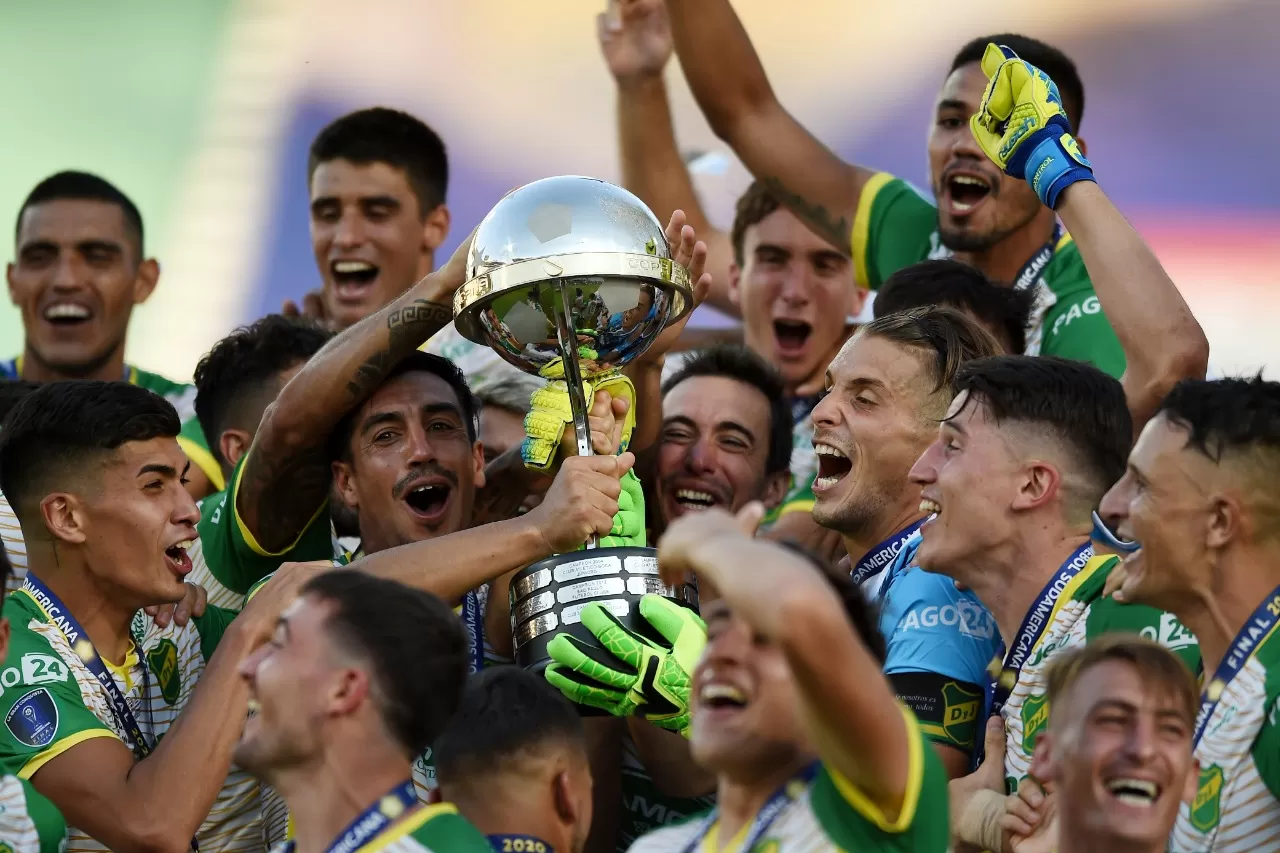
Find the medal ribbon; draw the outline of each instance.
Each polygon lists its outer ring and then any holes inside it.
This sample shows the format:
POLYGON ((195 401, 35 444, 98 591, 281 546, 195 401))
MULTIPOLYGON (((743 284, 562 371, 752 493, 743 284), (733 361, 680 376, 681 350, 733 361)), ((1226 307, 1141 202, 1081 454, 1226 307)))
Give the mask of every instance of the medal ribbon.
POLYGON ((1055 254, 1057 246, 1064 234, 1063 225, 1056 223, 1049 241, 1033 254, 1014 277, 1012 287, 1016 290, 1023 290, 1032 288, 1039 283, 1043 271, 1055 254))
POLYGON ((888 566, 898 554, 907 541, 923 523, 925 519, 921 519, 896 533, 873 548, 857 562, 851 573, 852 579, 855 585, 860 585, 888 566))
POLYGON ((484 644, 482 620, 478 596, 474 590, 464 594, 461 604, 461 618, 466 635, 471 657, 469 672, 473 674, 480 672, 483 668, 484 660, 484 644))
POLYGON ((1196 718, 1193 739, 1193 748, 1198 745, 1217 706, 1226 688, 1280 624, 1280 587, 1276 587, 1256 609, 1237 634, 1223 659, 1202 691, 1200 705, 1196 718))
MULTIPOLYGON (((367 844, 409 809, 419 804, 412 780, 406 780, 398 784, 385 795, 358 815, 328 847, 325 853, 354 853, 367 844)), ((289 840, 284 844, 283 853, 295 853, 295 840, 289 840)))
POLYGON ((1004 657, 999 673, 992 683, 992 696, 991 715, 999 713, 1016 683, 1021 668, 1047 628, 1057 600, 1066 587, 1093 557, 1092 544, 1086 543, 1075 551, 1043 588, 1032 608, 1028 611, 1004 657))
POLYGON ((533 836, 513 834, 494 834, 487 837, 495 853, 555 853, 555 848, 543 840, 533 836))
POLYGON ((106 694, 110 708, 128 738, 132 741, 129 745, 138 760, 146 758, 151 753, 151 747, 119 687, 79 623, 55 594, 29 571, 20 590, 29 596, 44 612, 65 637, 72 649, 98 681, 106 694))
MULTIPOLYGON (((741 846, 738 853, 749 853, 760 842, 770 826, 787 806, 800 796, 817 773, 819 762, 815 761, 792 777, 775 791, 757 813, 741 846)), ((680 853, 694 853, 718 819, 718 808, 713 808, 704 820, 692 840, 680 853)))

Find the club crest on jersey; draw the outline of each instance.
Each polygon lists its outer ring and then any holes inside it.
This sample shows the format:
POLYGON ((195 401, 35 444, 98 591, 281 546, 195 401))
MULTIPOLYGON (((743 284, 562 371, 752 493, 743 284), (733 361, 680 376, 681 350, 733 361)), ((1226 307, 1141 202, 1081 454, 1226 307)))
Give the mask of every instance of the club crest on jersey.
POLYGON ((944 701, 943 729, 946 736, 956 743, 966 746, 972 746, 975 739, 975 725, 978 718, 982 697, 982 693, 967 691, 954 682, 949 682, 943 686, 942 692, 944 701))
POLYGON ((1049 709, 1046 695, 1028 696, 1023 705, 1021 711, 1021 718, 1023 726, 1022 744, 1024 753, 1029 754, 1033 752, 1038 735, 1046 727, 1049 709))
POLYGON ((52 696, 46 688, 41 687, 30 691, 19 698, 12 706, 5 718, 6 726, 15 739, 20 743, 33 748, 41 748, 50 744, 55 738, 59 723, 59 714, 57 706, 52 696))
POLYGON ((1213 763, 1200 771, 1197 792, 1190 809, 1190 821, 1193 827, 1202 832, 1209 832, 1219 824, 1222 789, 1224 784, 1224 773, 1220 766, 1213 763))
POLYGON ((177 703, 181 690, 181 676, 179 671, 176 645, 171 640, 163 639, 145 655, 147 666, 156 677, 163 699, 171 706, 177 703))

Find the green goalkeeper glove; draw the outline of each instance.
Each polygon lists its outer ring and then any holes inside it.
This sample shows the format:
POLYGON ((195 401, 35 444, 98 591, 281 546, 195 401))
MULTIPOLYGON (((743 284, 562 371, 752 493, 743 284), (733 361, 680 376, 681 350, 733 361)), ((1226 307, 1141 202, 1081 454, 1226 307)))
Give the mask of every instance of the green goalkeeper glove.
POLYGON ((696 613, 661 596, 649 593, 640 599, 640 614, 666 641, 661 645, 641 636, 622 625, 615 616, 598 603, 591 603, 581 611, 581 621, 609 653, 605 655, 568 634, 560 633, 547 646, 553 662, 545 671, 545 679, 572 701, 606 711, 615 716, 639 715, 660 727, 688 737, 693 670, 706 644, 706 625, 696 613))

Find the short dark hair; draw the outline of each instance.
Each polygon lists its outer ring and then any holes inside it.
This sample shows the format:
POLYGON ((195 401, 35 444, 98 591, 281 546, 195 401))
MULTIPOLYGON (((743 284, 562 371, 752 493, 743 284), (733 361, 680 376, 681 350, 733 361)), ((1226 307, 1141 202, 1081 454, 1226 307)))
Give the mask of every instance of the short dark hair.
POLYGON ((416 757, 430 746, 456 710, 468 672, 468 643, 457 617, 447 605, 434 595, 351 568, 321 573, 306 583, 299 594, 310 595, 335 605, 324 626, 338 648, 343 652, 368 661, 376 691, 375 700, 389 732, 402 747, 407 757, 416 757))
POLYGON ((1012 49, 1018 57, 1045 72, 1056 85, 1063 100, 1063 106, 1073 132, 1079 132, 1085 105, 1085 91, 1075 63, 1060 50, 1034 38, 1010 33, 1003 33, 978 37, 965 44, 955 55, 948 74, 967 64, 980 63, 988 44, 993 43, 1012 49))
POLYGON ((762 180, 755 180, 737 201, 735 207, 735 215, 730 234, 735 261, 740 268, 745 262, 744 247, 746 231, 782 207, 781 203, 762 180))
POLYGON ((0 598, 3 598, 7 593, 13 573, 13 567, 8 557, 6 549, 2 541, 0 544, 0 598))
POLYGON ((106 202, 120 208, 130 237, 135 241, 136 261, 143 260, 144 234, 142 218, 138 208, 123 192, 106 180, 91 173, 67 170, 57 173, 41 181, 27 196, 20 207, 15 225, 15 240, 20 232, 23 216, 28 209, 43 203, 61 200, 82 200, 106 202))
POLYGON ((420 216, 424 218, 435 208, 445 202, 448 185, 448 161, 445 146, 439 135, 420 120, 402 111, 381 107, 375 107, 357 111, 338 118, 323 129, 312 143, 309 156, 308 181, 321 163, 342 159, 360 165, 384 163, 403 171, 418 201, 420 216))
POLYGON ((887 315, 930 306, 947 306, 971 314, 988 328, 997 330, 1009 342, 1010 354, 1022 354, 1026 346, 1026 335, 1035 301, 1032 289, 1018 289, 996 285, 981 271, 970 265, 951 259, 925 261, 904 267, 890 275, 877 293, 873 302, 874 317, 878 319, 887 315))
POLYGON ((309 320, 273 314, 264 317, 250 325, 238 328, 217 343, 199 362, 194 373, 196 415, 213 453, 221 464, 229 464, 221 455, 218 438, 228 426, 255 429, 266 407, 279 392, 279 374, 318 353, 332 334, 309 320))
POLYGON ((888 314, 862 326, 854 335, 861 337, 878 337, 904 347, 920 350, 926 355, 935 392, 943 390, 952 384, 963 363, 998 354, 1001 348, 990 333, 969 316, 949 307, 929 307, 888 314))
POLYGON ((123 381, 106 382, 83 380, 70 380, 44 384, 28 394, 13 408, 0 428, 0 487, 21 521, 34 505, 63 481, 80 475, 125 443, 179 435, 181 424, 173 405, 152 392, 123 381))
POLYGON ((885 662, 887 653, 885 639, 878 627, 875 611, 847 571, 841 571, 829 561, 795 541, 787 539, 779 541, 780 545, 805 559, 819 571, 833 589, 840 601, 855 633, 876 661, 881 664, 885 662))
POLYGON ((40 387, 41 383, 28 380, 14 379, 16 380, 0 380, 0 424, 11 410, 26 396, 40 387))
POLYGON ((784 381, 778 371, 756 353, 744 346, 736 344, 717 344, 696 352, 661 384, 663 397, 684 380, 704 376, 727 377, 754 388, 764 395, 769 405, 770 427, 766 473, 777 473, 789 469, 793 443, 793 425, 791 411, 785 393, 784 381))
POLYGON ((1075 508, 1086 513, 1094 508, 1108 489, 1124 474, 1133 436, 1133 425, 1121 382, 1088 363, 1047 356, 1006 355, 980 359, 964 364, 951 385, 956 396, 966 390, 982 404, 996 421, 1028 424, 1046 431, 1069 452, 1088 480, 1088 493, 1080 496, 1089 506, 1075 508))
MULTIPOLYGON (((415 351, 403 359, 386 375, 381 384, 385 384, 402 375, 413 372, 427 372, 441 377, 450 385, 458 399, 469 438, 473 443, 477 440, 479 405, 467 382, 465 375, 451 360, 433 353, 415 351)), ((359 407, 346 414, 335 428, 331 437, 331 458, 348 461, 352 458, 350 444, 355 428, 359 407)))
POLYGON ((1251 378, 1229 378, 1213 380, 1186 379, 1178 383, 1163 400, 1157 413, 1190 431, 1188 443, 1216 463, 1228 452, 1262 447, 1280 451, 1280 383, 1265 380, 1259 375, 1251 378))
POLYGON ((501 775, 520 772, 522 760, 547 748, 566 747, 580 753, 585 761, 587 746, 581 716, 566 699, 537 675, 514 666, 501 666, 489 669, 470 681, 454 716, 435 742, 432 756, 441 786, 448 789, 451 798, 459 788, 464 793, 482 792, 489 787, 488 780, 501 775))

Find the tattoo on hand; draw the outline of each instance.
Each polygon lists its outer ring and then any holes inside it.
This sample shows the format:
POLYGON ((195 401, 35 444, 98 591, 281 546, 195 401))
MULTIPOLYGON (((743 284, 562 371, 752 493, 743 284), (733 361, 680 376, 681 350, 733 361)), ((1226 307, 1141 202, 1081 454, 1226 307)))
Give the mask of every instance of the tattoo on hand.
POLYGON ((356 370, 355 374, 347 384, 347 390, 353 401, 363 399, 377 387, 398 361, 453 320, 452 309, 448 306, 419 299, 390 313, 386 321, 388 329, 388 343, 385 349, 375 354, 356 370))
POLYGON ((813 203, 787 188, 778 178, 765 178, 763 183, 771 194, 782 204, 791 209, 817 233, 843 254, 849 254, 852 225, 848 218, 842 215, 838 217, 823 205, 813 203))

